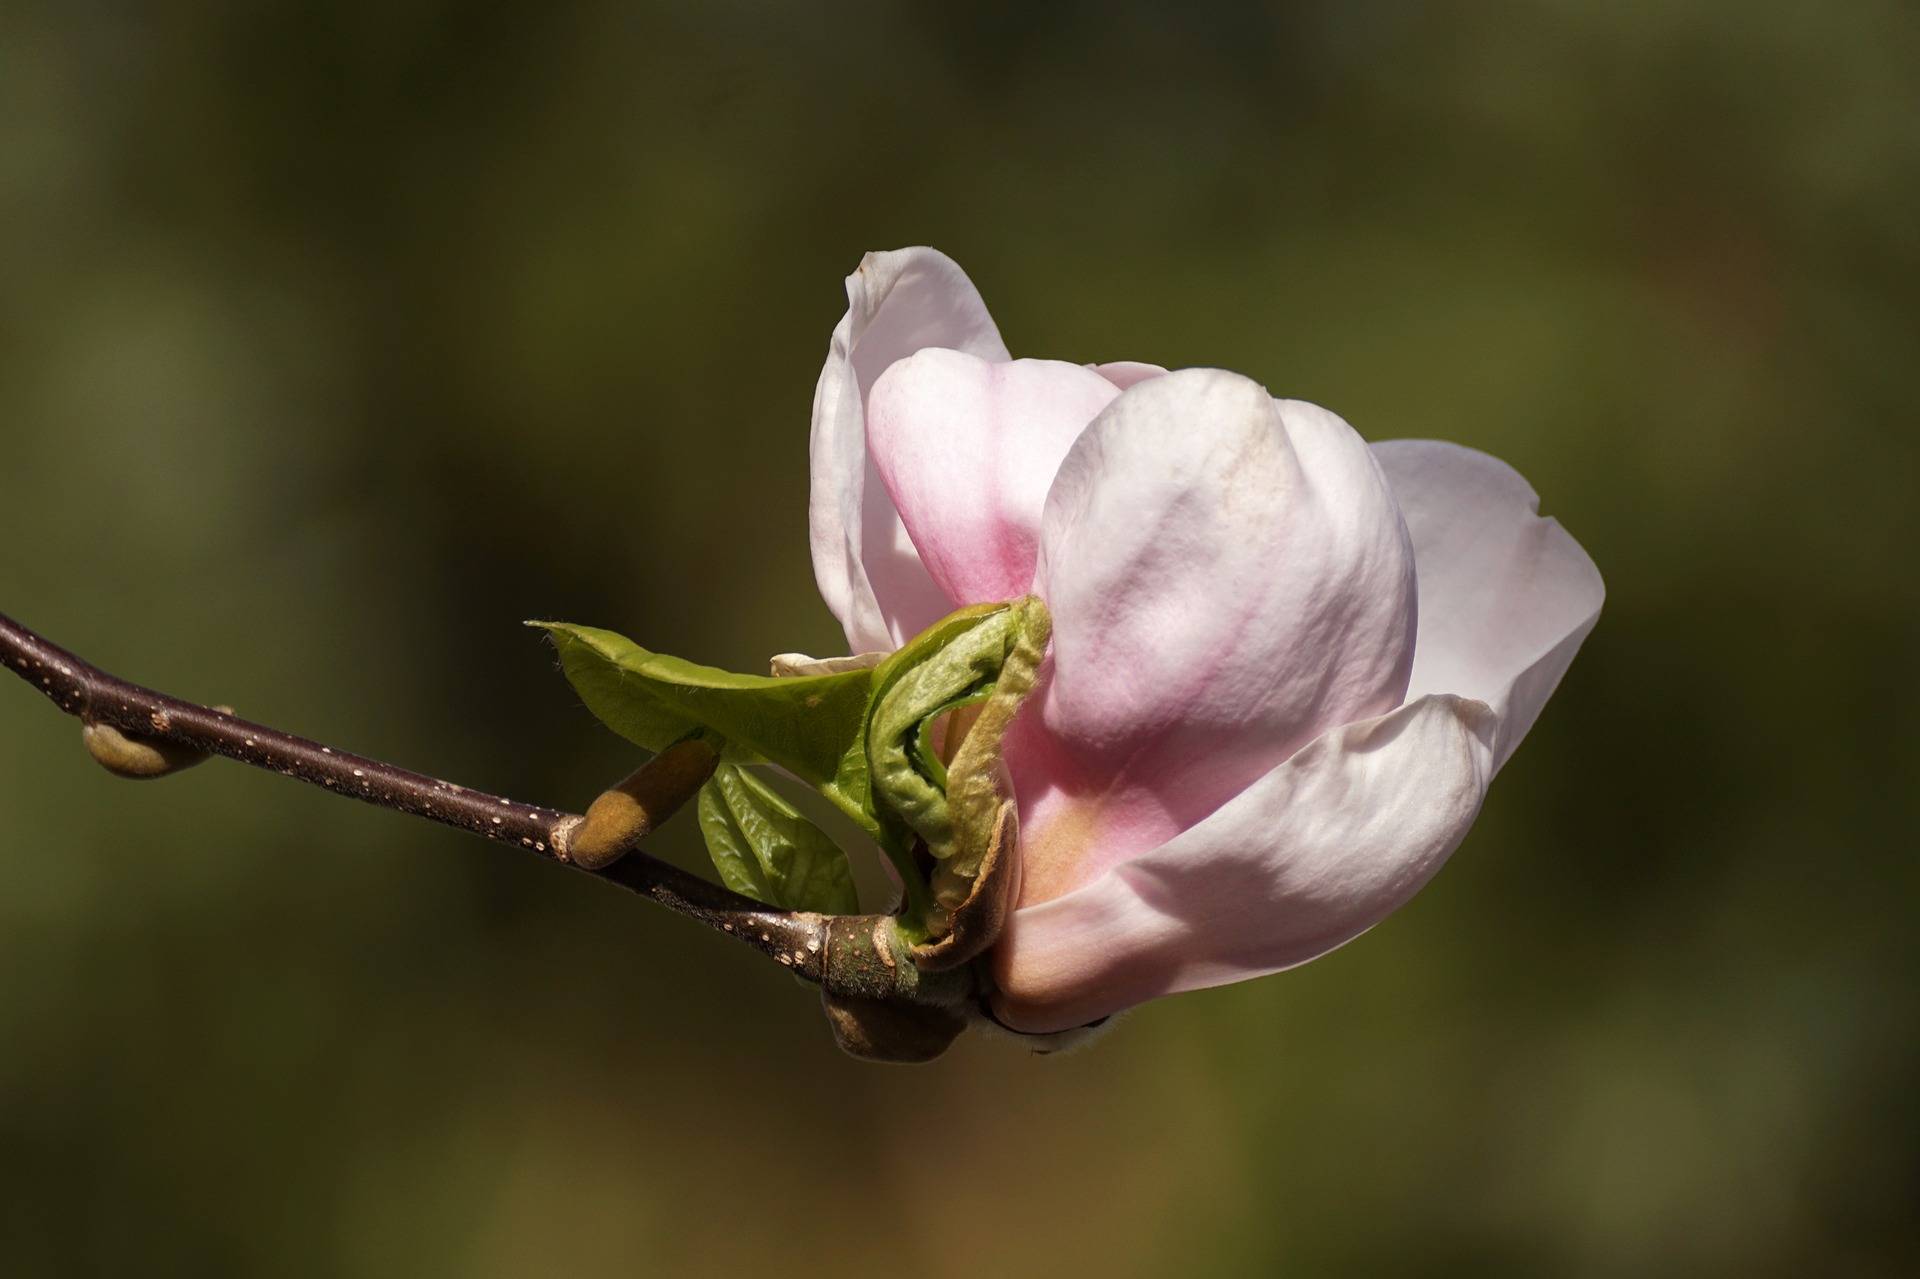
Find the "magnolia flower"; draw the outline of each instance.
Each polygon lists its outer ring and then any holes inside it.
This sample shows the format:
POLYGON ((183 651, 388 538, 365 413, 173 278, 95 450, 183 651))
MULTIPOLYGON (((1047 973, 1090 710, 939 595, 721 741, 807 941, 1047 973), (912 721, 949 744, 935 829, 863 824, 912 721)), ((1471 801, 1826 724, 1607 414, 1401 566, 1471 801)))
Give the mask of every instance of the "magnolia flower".
POLYGON ((1511 467, 1468 448, 1428 440, 1366 444, 1342 418, 1223 370, 1012 359, 972 282, 943 254, 919 248, 868 255, 847 283, 849 303, 817 387, 811 433, 811 548, 819 587, 856 653, 890 650, 957 607, 1038 594, 1051 610, 1054 637, 1037 687, 1008 734, 1005 759, 1020 814, 1018 906, 990 955, 995 1016, 1017 1031, 1049 1032, 1080 1026, 1155 996, 1231 982, 1301 964, 1354 939, 1412 897, 1463 839, 1495 774, 1525 736, 1597 618, 1604 587, 1592 562, 1511 467))

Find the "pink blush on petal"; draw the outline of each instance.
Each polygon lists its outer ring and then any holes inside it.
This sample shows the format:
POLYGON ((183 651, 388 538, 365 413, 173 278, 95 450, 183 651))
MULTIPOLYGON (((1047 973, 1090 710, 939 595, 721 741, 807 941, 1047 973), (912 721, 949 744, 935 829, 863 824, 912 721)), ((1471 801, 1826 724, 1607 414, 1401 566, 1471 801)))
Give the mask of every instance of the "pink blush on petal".
POLYGON ((1121 392, 1109 380, 1082 366, 1053 361, 990 362, 955 351, 930 347, 892 365, 875 380, 866 405, 868 449, 889 496, 928 571, 955 606, 1009 599, 1025 594, 1033 581, 1042 508, 1060 462, 1086 425, 1121 392))
POLYGON ((1134 361, 1117 361, 1088 366, 1098 373, 1123 391, 1140 382, 1164 375, 1168 370, 1160 365, 1134 361))
POLYGON ((1190 823, 1169 810, 1152 789, 1129 785, 1122 779, 1095 782, 1074 760, 1068 748, 1049 733, 1040 717, 1037 693, 1008 734, 1006 753, 1020 815, 1022 872, 1021 905, 1030 905, 1059 896, 1095 878, 1106 869, 1160 845, 1181 832, 1190 823))

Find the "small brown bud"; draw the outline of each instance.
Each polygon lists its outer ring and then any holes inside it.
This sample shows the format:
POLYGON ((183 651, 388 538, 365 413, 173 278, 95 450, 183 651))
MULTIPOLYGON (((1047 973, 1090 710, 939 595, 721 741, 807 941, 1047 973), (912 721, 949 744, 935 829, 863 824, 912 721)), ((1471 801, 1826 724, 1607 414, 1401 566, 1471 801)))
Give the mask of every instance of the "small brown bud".
POLYGON ((596 871, 614 863, 688 801, 711 776, 720 758, 714 746, 698 736, 677 741, 596 799, 568 840, 567 856, 574 864, 596 871))
POLYGON ((930 1062, 944 1053, 967 1027, 967 1016, 953 1008, 822 992, 823 1009, 839 1046, 850 1055, 868 1061, 908 1064, 930 1062))

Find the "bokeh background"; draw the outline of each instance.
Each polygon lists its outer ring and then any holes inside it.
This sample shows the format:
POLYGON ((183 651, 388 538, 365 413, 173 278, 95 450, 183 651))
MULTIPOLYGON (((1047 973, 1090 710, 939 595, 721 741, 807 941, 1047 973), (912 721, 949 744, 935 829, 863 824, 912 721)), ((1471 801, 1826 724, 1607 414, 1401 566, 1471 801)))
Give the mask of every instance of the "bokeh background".
MULTIPOLYGON (((0 684, 0 1260, 6 1274, 589 1275, 640 1273, 1740 1275, 1913 1274, 1916 1155, 1916 476, 1920 476, 1920 20, 1906 1, 1319 5, 559 3, 495 10, 443 0, 145 5, 66 0, 0 12, 0 608, 127 677, 516 797, 577 807, 635 759, 581 710, 522 617, 569 617, 736 669, 840 642, 813 590, 804 530, 809 397, 849 272, 865 249, 932 242, 971 269, 1017 354, 1223 365, 1342 411, 1366 435, 1454 438, 1513 461, 1604 569, 1611 596, 1599 628, 1448 870, 1364 941, 1295 973, 1147 1006, 1092 1049, 1052 1060, 977 1041, 924 1070, 865 1067, 833 1048, 810 994, 757 957, 581 875, 230 765, 135 790, 90 767, 72 726, 18 682, 0 684)), ((688 830, 656 848, 699 867, 688 830)))

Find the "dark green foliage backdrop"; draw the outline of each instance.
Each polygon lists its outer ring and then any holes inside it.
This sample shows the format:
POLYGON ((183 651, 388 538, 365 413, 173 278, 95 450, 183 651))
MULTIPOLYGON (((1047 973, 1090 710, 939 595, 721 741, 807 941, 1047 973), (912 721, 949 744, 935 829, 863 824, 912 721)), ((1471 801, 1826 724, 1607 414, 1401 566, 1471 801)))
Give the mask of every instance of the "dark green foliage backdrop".
MULTIPOLYGON (((1920 327, 1920 26, 1909 3, 946 6, 558 3, 493 15, 446 0, 7 5, 0 25, 0 607, 127 676, 524 799, 580 806, 633 759, 577 706, 522 617, 570 617, 737 669, 838 640, 812 589, 804 532, 807 406, 846 274, 864 249, 931 242, 973 271, 1017 354, 1226 365, 1343 412, 1365 435, 1455 438, 1511 459, 1596 557, 1612 591, 1600 628, 1454 862, 1425 894, 1361 943, 1294 974, 1150 1006, 1092 1050, 1051 1062, 978 1042, 919 1072, 857 1066, 832 1048, 810 997, 761 960, 596 884, 502 850, 227 766, 134 790, 89 767, 72 728, 19 684, 0 686, 0 1263, 9 1274, 495 1275, 754 1272, 803 1256, 843 1274, 1675 1274, 1912 1273, 1916 967, 1916 345, 1920 327)), ((698 865, 685 830, 659 848, 698 865)))

